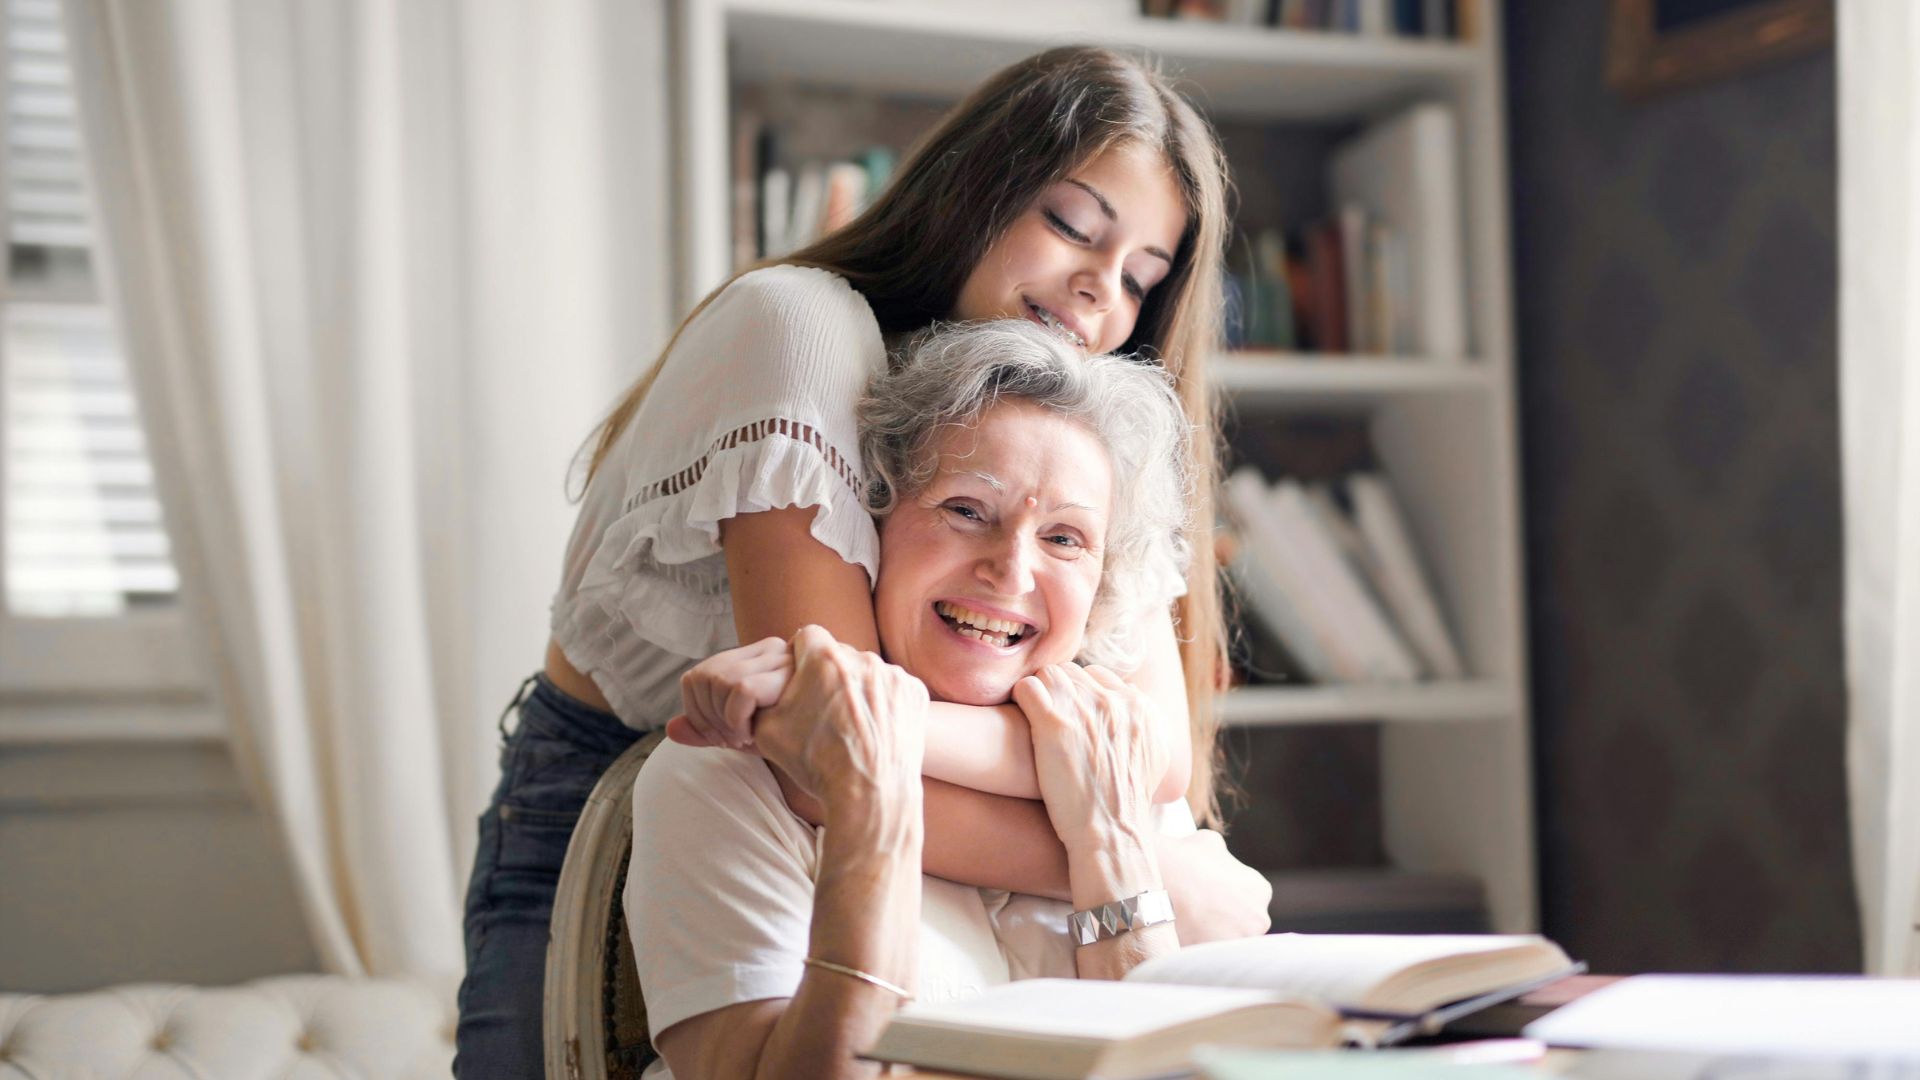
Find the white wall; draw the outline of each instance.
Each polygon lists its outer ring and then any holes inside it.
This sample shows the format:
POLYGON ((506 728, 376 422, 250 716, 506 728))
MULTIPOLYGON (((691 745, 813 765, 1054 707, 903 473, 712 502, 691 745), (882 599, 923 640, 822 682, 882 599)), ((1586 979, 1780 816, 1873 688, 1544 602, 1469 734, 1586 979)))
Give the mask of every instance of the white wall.
POLYGON ((215 741, 0 747, 0 990, 60 992, 138 980, 220 985, 263 975, 316 969, 290 878, 270 823, 254 806, 224 745, 215 741))

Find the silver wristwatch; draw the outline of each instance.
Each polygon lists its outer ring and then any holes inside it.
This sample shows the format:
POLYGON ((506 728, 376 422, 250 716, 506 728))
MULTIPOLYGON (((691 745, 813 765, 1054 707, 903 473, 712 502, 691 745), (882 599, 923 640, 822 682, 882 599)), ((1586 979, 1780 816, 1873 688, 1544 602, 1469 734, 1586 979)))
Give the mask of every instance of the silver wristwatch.
POLYGON ((1169 895, 1165 890, 1151 890, 1127 899, 1107 903, 1093 909, 1073 912, 1070 919, 1070 933, 1076 945, 1085 945, 1129 931, 1174 922, 1174 914, 1169 895))

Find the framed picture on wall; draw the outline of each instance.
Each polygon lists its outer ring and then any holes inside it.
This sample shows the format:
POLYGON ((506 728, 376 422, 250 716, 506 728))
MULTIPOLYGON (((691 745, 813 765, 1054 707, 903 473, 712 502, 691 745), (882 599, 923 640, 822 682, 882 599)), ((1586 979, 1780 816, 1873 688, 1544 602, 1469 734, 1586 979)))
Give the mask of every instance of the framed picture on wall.
POLYGON ((1618 93, 1637 98, 1734 75, 1772 62, 1808 53, 1831 44, 1834 34, 1833 0, 1612 0, 1607 73, 1608 82, 1618 93))

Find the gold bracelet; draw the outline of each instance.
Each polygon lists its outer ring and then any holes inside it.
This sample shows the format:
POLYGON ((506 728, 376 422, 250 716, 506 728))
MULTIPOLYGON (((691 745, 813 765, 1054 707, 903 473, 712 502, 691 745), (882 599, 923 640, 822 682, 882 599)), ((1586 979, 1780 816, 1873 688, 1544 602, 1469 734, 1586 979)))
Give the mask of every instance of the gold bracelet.
POLYGON ((889 981, 858 969, 808 955, 803 961, 805 966, 823 969, 863 981, 897 996, 904 1002, 914 1001, 914 995, 905 989, 889 981))

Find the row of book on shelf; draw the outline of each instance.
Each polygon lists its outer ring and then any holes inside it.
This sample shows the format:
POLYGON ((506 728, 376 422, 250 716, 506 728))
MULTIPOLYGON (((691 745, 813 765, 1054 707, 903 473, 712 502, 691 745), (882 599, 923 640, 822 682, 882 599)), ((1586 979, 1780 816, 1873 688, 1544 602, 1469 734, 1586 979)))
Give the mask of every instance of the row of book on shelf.
POLYGON ((1289 478, 1270 485, 1256 467, 1242 466, 1227 479, 1221 505, 1237 539, 1229 568, 1247 611, 1285 649, 1301 673, 1320 683, 1395 683, 1463 677, 1464 663, 1442 607, 1422 565, 1402 508, 1382 474, 1357 472, 1338 482, 1307 485, 1289 478))
POLYGON ((1338 148, 1329 162, 1328 187, 1337 210, 1332 216, 1291 230, 1267 227, 1242 238, 1230 264, 1228 347, 1285 351, 1460 358, 1467 352, 1461 183, 1453 112, 1441 104, 1419 104, 1362 132, 1338 148))
POLYGON ((1422 351, 1412 319, 1408 255, 1403 234, 1369 217, 1363 207, 1348 205, 1336 217, 1304 227, 1292 234, 1270 227, 1242 239, 1234 270, 1227 278, 1226 346, 1231 349, 1348 354, 1411 355, 1422 351))
POLYGON ((744 266, 761 259, 786 255, 847 224, 870 204, 890 179, 898 156, 890 146, 874 145, 848 158, 836 160, 791 160, 784 150, 781 128, 746 118, 739 122, 733 158, 733 228, 735 266, 744 266))
POLYGON ((1152 17, 1225 22, 1241 25, 1349 33, 1361 35, 1470 40, 1478 35, 1479 10, 1477 0, 1142 0, 1142 13, 1152 17))
MULTIPOLYGON (((1327 182, 1336 210, 1330 217, 1292 230, 1264 227, 1238 243, 1228 281, 1227 345, 1232 348, 1460 359, 1468 353, 1462 195, 1455 114, 1445 105, 1423 102, 1366 129, 1338 147, 1329 160, 1327 182)), ((873 146, 842 160, 798 159, 786 152, 780 127, 743 117, 736 136, 733 159, 733 256, 736 267, 787 254, 848 223, 874 199, 891 177, 898 156, 891 147, 873 146)))
POLYGON ((1039 9, 1028 0, 889 0, 897 6, 942 10, 965 10, 974 15, 1036 14, 1055 24, 1098 23, 1140 15, 1157 18, 1385 37, 1403 37, 1448 40, 1473 40, 1479 36, 1482 17, 1479 0, 1051 0, 1039 9))

